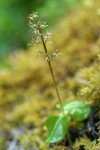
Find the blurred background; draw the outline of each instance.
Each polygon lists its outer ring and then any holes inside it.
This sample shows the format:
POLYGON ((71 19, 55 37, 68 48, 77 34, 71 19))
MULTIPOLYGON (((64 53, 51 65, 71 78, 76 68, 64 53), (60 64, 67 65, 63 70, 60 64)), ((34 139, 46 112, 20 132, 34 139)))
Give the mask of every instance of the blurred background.
MULTIPOLYGON (((96 119, 98 122, 100 107, 100 0, 0 0, 0 150, 51 150, 50 145, 45 142, 47 135, 47 130, 45 126, 45 121, 47 117, 53 113, 53 115, 60 113, 56 108, 57 98, 49 70, 43 55, 36 59, 37 51, 43 49, 41 45, 28 45, 31 41, 32 36, 29 27, 29 21, 28 17, 33 11, 38 12, 39 16, 48 23, 48 29, 52 34, 52 45, 47 44, 50 53, 54 52, 57 50, 63 54, 51 61, 61 97, 63 102, 78 100, 82 100, 88 103, 93 103, 96 108, 96 119)), ((92 150, 93 146, 96 142, 85 136, 80 139, 80 143, 75 135, 75 139, 73 143, 77 150, 81 145, 85 145, 88 149, 92 150), (82 141, 86 142, 81 143, 82 141)), ((79 131, 81 127, 85 127, 83 123, 77 123, 73 121, 70 128, 74 127, 76 133, 76 127, 79 131)), ((53 150, 62 150, 63 143, 59 143, 61 144, 54 148, 53 150)), ((67 147, 63 147, 63 149, 67 149, 67 147)), ((72 136, 73 138, 74 133, 73 131, 72 136)))
POLYGON ((27 50, 28 47, 27 46, 30 40, 30 34, 28 24, 28 15, 34 11, 37 11, 41 17, 45 19, 49 25, 49 27, 53 27, 53 29, 55 25, 60 19, 60 18, 65 16, 77 6, 82 0, 0 0, 0 64, 5 65, 3 59, 8 53, 17 50, 22 50, 20 49, 27 50))

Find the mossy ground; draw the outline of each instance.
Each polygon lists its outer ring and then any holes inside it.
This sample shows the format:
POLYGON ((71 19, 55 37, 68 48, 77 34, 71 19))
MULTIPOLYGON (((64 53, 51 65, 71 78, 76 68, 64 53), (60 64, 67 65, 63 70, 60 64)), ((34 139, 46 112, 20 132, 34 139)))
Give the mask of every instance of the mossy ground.
MULTIPOLYGON (((42 57, 35 59, 36 54, 35 49, 41 49, 41 45, 37 47, 31 47, 28 52, 16 52, 10 55, 7 59, 10 67, 6 70, 1 70, 0 75, 0 139, 0 150, 5 150, 11 141, 15 138, 19 141, 17 145, 21 145, 27 150, 35 149, 38 150, 47 150, 52 149, 49 145, 45 143, 45 139, 47 134, 47 130, 45 127, 45 121, 48 115, 53 114, 59 113, 55 106, 57 103, 57 99, 50 74, 46 62, 42 57)), ((100 4, 99 0, 89 0, 88 3, 85 0, 83 5, 77 10, 71 13, 68 17, 63 19, 57 26, 57 28, 53 32, 53 38, 52 36, 53 45, 49 46, 50 51, 59 49, 63 54, 56 59, 52 60, 52 64, 59 88, 62 99, 63 102, 73 100, 83 100, 91 104, 92 102, 96 108, 96 116, 100 117, 99 111, 100 103, 100 4)), ((79 149, 80 145, 84 145, 85 149, 94 150, 98 147, 99 150, 100 146, 100 139, 96 145, 95 141, 91 142, 92 141, 85 135, 74 142, 74 149, 77 150, 79 149)), ((53 149, 56 150, 66 150, 69 148, 61 145, 55 145, 53 149)))

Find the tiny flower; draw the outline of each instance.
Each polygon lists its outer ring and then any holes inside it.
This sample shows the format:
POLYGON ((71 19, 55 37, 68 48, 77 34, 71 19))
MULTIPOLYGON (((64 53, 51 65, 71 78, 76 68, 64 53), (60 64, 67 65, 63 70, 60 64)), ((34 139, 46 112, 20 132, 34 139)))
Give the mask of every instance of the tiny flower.
POLYGON ((33 18, 38 18, 37 11, 35 14, 33 11, 33 18))
POLYGON ((46 26, 45 25, 41 25, 40 28, 44 29, 46 26))
POLYGON ((46 59, 46 61, 50 61, 51 58, 47 56, 46 59))
MULTIPOLYGON (((41 34, 43 38, 45 43, 51 38, 51 32, 50 34, 47 30, 46 32, 46 27, 49 25, 45 24, 47 23, 39 19, 38 14, 37 16, 37 11, 35 14, 33 11, 33 14, 29 15, 29 26, 31 30, 32 33, 34 34, 35 38, 34 44, 38 44, 42 42, 40 37, 39 41, 38 39, 37 41, 37 37, 40 36, 41 37, 41 34)), ((51 43, 49 40, 49 45, 51 43)))

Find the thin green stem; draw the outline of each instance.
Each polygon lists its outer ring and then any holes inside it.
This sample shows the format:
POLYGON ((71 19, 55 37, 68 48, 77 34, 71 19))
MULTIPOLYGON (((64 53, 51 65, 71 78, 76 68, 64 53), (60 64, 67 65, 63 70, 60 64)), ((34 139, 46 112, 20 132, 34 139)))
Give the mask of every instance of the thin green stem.
POLYGON ((72 144, 73 146, 70 135, 69 130, 67 132, 67 139, 70 146, 70 150, 73 150, 72 144))
POLYGON ((53 81, 56 92, 58 98, 59 104, 60 102, 62 109, 63 114, 64 112, 64 111, 62 103, 59 92, 55 78, 54 74, 51 63, 50 59, 48 55, 48 52, 45 41, 44 42, 44 38, 41 31, 39 26, 38 25, 37 20, 35 20, 38 27, 38 28, 40 35, 43 47, 47 58, 47 61, 49 68, 53 81))
POLYGON ((47 56, 47 60, 50 71, 54 84, 57 96, 62 108, 63 114, 64 112, 64 111, 62 103, 58 89, 57 85, 53 71, 50 59, 47 53, 48 51, 47 52, 47 47, 46 46, 43 38, 41 34, 41 38, 45 52, 47 56))

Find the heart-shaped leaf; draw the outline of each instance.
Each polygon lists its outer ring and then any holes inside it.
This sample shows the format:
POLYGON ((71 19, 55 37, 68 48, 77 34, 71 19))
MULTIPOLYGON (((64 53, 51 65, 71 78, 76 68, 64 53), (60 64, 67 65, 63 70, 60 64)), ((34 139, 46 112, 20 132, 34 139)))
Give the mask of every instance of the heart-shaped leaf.
MULTIPOLYGON (((82 101, 75 101, 71 102, 65 103, 63 105, 64 110, 66 114, 70 114, 76 121, 82 121, 87 118, 89 117, 90 112, 91 108, 90 110, 90 105, 89 105, 82 101)), ((61 105, 59 103, 57 106, 58 109, 61 109, 61 105)))
POLYGON ((65 137, 67 130, 68 124, 70 123, 71 119, 69 116, 63 115, 59 115, 61 116, 49 116, 47 120, 46 121, 46 125, 48 130, 48 134, 46 142, 51 143, 55 143, 63 140, 65 137))

